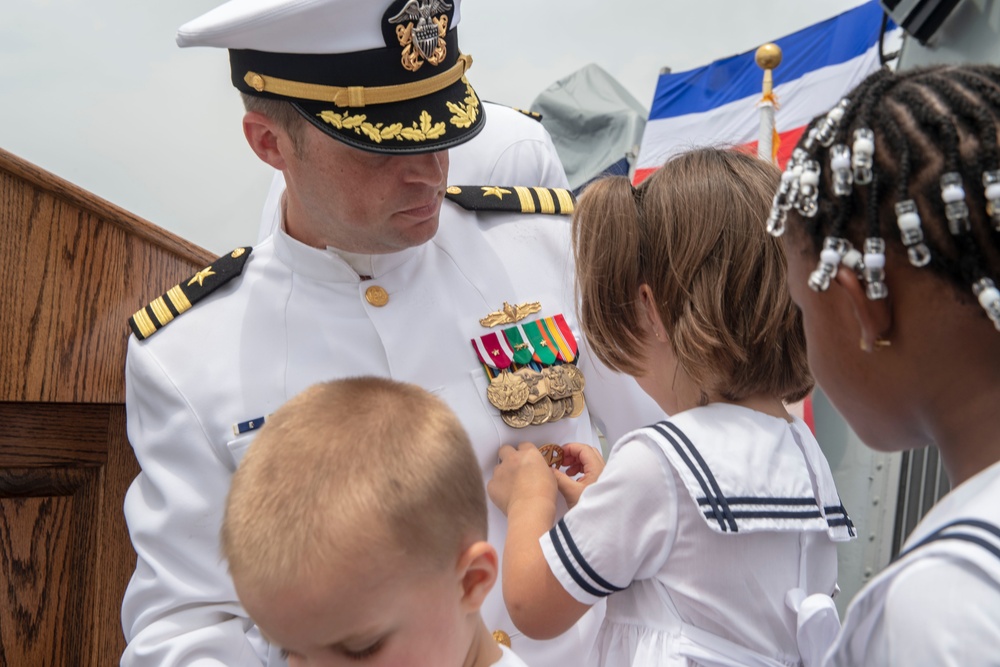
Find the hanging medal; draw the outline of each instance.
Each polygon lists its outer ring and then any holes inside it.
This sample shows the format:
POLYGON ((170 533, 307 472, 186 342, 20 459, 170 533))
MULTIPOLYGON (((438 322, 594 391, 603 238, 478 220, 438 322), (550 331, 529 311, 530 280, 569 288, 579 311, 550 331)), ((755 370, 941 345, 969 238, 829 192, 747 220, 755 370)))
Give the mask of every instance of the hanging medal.
POLYGON ((509 369, 513 361, 514 354, 508 345, 506 339, 494 332, 471 340, 481 362, 489 369, 495 369, 499 372, 493 377, 487 390, 487 398, 498 410, 505 411, 517 410, 527 403, 530 391, 527 385, 522 378, 511 373, 509 369))

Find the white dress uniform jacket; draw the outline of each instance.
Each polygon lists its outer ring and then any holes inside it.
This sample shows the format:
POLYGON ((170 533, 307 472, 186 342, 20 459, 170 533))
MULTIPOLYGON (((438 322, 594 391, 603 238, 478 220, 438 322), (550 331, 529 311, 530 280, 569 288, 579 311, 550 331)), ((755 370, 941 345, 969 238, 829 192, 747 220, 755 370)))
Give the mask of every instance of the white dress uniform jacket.
MULTIPOLYGON (((662 413, 631 379, 597 365, 584 348, 574 311, 568 218, 557 216, 469 213, 445 201, 439 231, 431 242, 398 253, 372 256, 372 279, 364 280, 335 252, 307 247, 280 230, 251 252, 242 274, 144 341, 130 339, 126 370, 128 434, 142 469, 126 496, 125 514, 139 561, 123 602, 123 624, 128 643, 123 665, 284 665, 278 650, 267 645, 240 606, 220 552, 219 531, 229 482, 255 431, 234 436, 234 426, 264 417, 311 384, 340 377, 373 374, 419 384, 440 396, 461 418, 488 478, 501 444, 530 440, 536 443, 578 441, 598 444, 597 426, 612 439, 638 425, 662 418, 662 413), (586 378, 587 410, 580 416, 519 430, 508 427, 486 397, 487 379, 470 340, 489 332, 478 321, 504 303, 541 302, 540 318, 563 313, 581 343, 579 366, 586 378), (373 285, 385 289, 389 302, 377 307, 365 298, 373 285)), ((534 642, 517 634, 506 613, 498 582, 482 610, 487 625, 510 633, 514 650, 532 667, 583 665, 601 619, 594 613, 556 641, 534 642)), ((490 505, 490 540, 502 553, 506 528, 504 515, 490 505)))
POLYGON ((841 667, 860 665, 898 666, 931 665, 938 667, 980 667, 1000 665, 1000 462, 953 489, 921 521, 906 542, 900 556, 864 588, 851 603, 838 642, 827 657, 827 665, 841 667))
POLYGON ((573 597, 586 605, 607 597, 607 610, 596 648, 601 666, 719 667, 817 665, 835 637, 840 623, 831 597, 836 588, 837 562, 835 542, 850 539, 854 531, 839 499, 828 465, 808 427, 799 418, 792 423, 743 407, 727 404, 712 404, 675 414, 670 420, 630 433, 615 445, 600 479, 584 491, 578 504, 539 542, 553 573, 573 597))

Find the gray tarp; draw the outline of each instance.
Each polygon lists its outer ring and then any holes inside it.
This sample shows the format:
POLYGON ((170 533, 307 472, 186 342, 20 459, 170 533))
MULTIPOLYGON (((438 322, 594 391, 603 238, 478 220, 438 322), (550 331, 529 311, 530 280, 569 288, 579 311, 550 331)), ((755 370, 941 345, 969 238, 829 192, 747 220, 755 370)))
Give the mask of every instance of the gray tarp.
POLYGON ((534 100, 530 108, 542 114, 542 123, 550 134, 565 168, 570 187, 575 190, 626 157, 633 163, 641 140, 648 112, 620 83, 596 64, 590 64, 551 85, 534 100))

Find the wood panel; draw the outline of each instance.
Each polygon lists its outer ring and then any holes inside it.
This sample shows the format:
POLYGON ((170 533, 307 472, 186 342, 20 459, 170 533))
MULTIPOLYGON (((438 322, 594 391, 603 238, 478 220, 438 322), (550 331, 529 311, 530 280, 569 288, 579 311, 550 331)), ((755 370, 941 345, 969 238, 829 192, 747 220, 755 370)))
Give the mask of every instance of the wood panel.
POLYGON ((139 470, 125 436, 125 413, 123 405, 58 405, 40 403, 32 404, 0 404, 0 414, 4 414, 15 436, 0 433, 0 452, 11 461, 21 461, 23 467, 0 465, 0 576, 5 584, 0 590, 0 665, 75 666, 114 664, 124 648, 119 612, 121 600, 135 561, 121 509, 127 487, 139 470), (71 443, 52 417, 53 410, 73 417, 73 423, 87 423, 88 428, 77 431, 78 440, 71 443), (53 452, 49 459, 37 453, 20 459, 23 452, 53 452), (93 451, 103 451, 101 462, 94 461, 93 451), (21 434, 33 432, 34 436, 26 438, 21 434))
POLYGON ((120 624, 120 603, 135 561, 122 513, 125 492, 139 470, 126 436, 123 375, 128 333, 127 318, 140 307, 212 260, 211 254, 0 149, 0 285, 0 394, 0 667, 100 667, 117 664, 125 645, 120 624))
POLYGON ((214 258, 203 250, 0 150, 0 262, 0 283, 7 288, 1 296, 0 338, 5 344, 0 356, 0 400, 119 403, 124 401, 123 366, 128 335, 127 318, 151 300, 214 258))

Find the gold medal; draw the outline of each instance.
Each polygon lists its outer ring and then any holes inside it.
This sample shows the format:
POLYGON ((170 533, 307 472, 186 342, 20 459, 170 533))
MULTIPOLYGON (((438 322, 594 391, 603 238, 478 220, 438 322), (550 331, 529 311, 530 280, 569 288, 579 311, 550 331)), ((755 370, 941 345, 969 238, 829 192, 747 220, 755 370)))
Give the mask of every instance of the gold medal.
POLYGON ((539 425, 549 421, 552 413, 552 400, 547 396, 539 399, 536 403, 532 404, 534 414, 531 423, 533 425, 539 425))
POLYGON ((546 462, 551 467, 556 468, 560 468, 563 458, 563 450, 559 445, 553 444, 546 444, 539 447, 539 451, 542 455, 546 462))
POLYGON ((501 410, 501 418, 507 425, 516 428, 524 428, 532 424, 534 413, 534 408, 532 404, 525 402, 519 409, 507 411, 501 410))
POLYGON ((572 401, 572 409, 566 416, 574 418, 578 417, 583 413, 585 406, 585 401, 583 393, 579 392, 572 395, 571 399, 572 401))
POLYGON ((572 398, 567 398, 565 399, 559 399, 551 400, 551 414, 548 421, 553 422, 557 421, 563 418, 572 407, 572 398))
POLYGON ((585 387, 585 379, 581 370, 574 364, 565 364, 559 367, 562 368, 567 383, 570 387, 573 394, 578 393, 583 391, 585 387))
POLYGON ((492 379, 490 385, 487 389, 487 397, 491 404, 501 411, 512 411, 521 408, 527 401, 530 393, 529 388, 522 377, 511 374, 509 371, 504 370, 499 375, 492 379))
POLYGON ((572 395, 573 391, 569 384, 564 365, 547 367, 542 371, 548 381, 549 390, 548 394, 551 399, 559 399, 566 398, 572 395))
POLYGON ((529 390, 527 401, 531 403, 536 403, 541 398, 548 394, 548 382, 546 378, 542 373, 526 367, 514 372, 514 375, 521 377, 525 383, 529 390))

